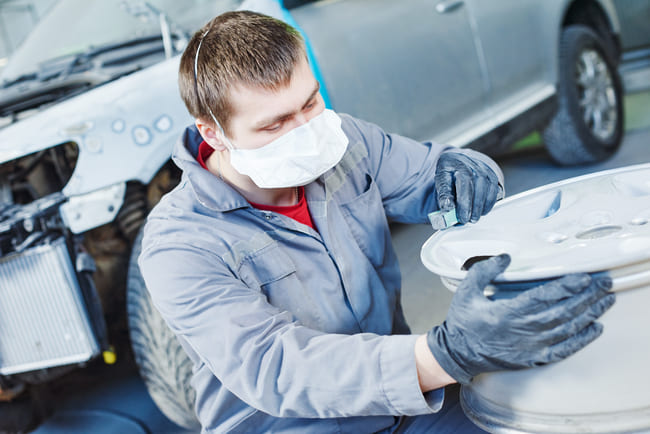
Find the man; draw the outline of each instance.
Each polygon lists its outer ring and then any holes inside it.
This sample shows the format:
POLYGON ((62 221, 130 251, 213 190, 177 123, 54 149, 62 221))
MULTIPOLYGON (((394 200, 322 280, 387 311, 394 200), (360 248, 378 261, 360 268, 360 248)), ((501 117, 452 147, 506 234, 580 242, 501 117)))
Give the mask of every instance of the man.
POLYGON ((469 382, 476 373, 533 366, 558 360, 572 354, 599 336, 602 326, 594 322, 615 300, 607 292, 611 281, 573 274, 508 300, 492 301, 483 296, 483 288, 508 266, 509 258, 504 254, 473 266, 454 297, 446 321, 423 336, 410 335, 400 304, 400 276, 387 221, 425 222, 429 211, 456 208, 460 223, 473 222, 490 210, 498 197, 503 175, 493 161, 475 151, 453 149, 387 134, 376 126, 326 109, 308 64, 301 35, 279 20, 243 10, 217 16, 192 38, 181 60, 178 86, 189 111, 197 120, 174 150, 174 160, 183 171, 182 181, 153 209, 145 228, 140 266, 152 299, 194 363, 193 385, 197 392, 196 407, 204 432, 465 432, 478 431, 463 415, 457 402, 457 388, 445 390, 446 385, 469 382))

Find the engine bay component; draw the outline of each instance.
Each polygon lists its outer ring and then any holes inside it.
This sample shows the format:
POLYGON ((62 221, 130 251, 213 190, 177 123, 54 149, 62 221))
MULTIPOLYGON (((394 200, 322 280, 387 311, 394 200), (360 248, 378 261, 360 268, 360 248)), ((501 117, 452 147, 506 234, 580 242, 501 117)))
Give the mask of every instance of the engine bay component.
POLYGON ((0 279, 2 283, 0 302, 0 374, 7 375, 87 361, 99 353, 99 345, 94 336, 84 303, 82 294, 64 237, 60 237, 47 244, 41 244, 0 259, 0 279))

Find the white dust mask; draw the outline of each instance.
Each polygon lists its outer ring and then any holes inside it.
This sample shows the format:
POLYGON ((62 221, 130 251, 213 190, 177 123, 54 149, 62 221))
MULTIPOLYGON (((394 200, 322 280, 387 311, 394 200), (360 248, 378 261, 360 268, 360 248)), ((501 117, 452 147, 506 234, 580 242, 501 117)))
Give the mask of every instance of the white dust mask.
POLYGON ((341 119, 333 110, 326 110, 306 123, 290 131, 269 143, 257 149, 236 149, 230 142, 230 164, 241 174, 249 176, 259 188, 282 188, 300 186, 308 184, 336 165, 341 159, 348 145, 348 139, 341 127, 341 119))

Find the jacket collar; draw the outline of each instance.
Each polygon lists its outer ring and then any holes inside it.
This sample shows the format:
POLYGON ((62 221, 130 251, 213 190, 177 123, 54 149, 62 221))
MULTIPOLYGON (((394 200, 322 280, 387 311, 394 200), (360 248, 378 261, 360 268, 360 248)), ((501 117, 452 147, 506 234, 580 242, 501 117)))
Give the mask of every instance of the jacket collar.
POLYGON ((195 125, 187 126, 181 137, 176 143, 171 157, 175 163, 183 172, 196 195, 198 201, 204 206, 215 211, 226 212, 241 208, 251 207, 245 198, 229 185, 217 176, 201 167, 196 158, 198 154, 199 145, 203 140, 195 125))

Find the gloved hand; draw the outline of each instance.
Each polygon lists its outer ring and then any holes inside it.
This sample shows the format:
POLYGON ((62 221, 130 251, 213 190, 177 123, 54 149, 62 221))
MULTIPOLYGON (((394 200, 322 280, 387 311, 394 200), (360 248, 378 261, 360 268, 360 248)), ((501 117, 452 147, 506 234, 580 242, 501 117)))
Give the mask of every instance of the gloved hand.
POLYGON ((501 255, 478 263, 471 267, 454 296, 446 319, 442 325, 434 327, 427 335, 427 343, 437 361, 448 374, 462 384, 468 384, 472 377, 480 373, 537 366, 561 360, 576 352, 598 337, 602 332, 602 325, 594 321, 604 313, 615 302, 615 295, 608 292, 612 283, 608 276, 592 277, 587 274, 572 274, 522 292, 513 298, 490 300, 483 295, 484 288, 510 264, 509 255, 501 255))
POLYGON ((437 163, 435 177, 435 183, 438 205, 441 211, 448 211, 455 207, 458 222, 462 224, 478 221, 480 217, 490 211, 498 198, 500 191, 499 181, 497 176, 487 164, 479 160, 475 160, 456 151, 446 151, 441 154, 437 163))

